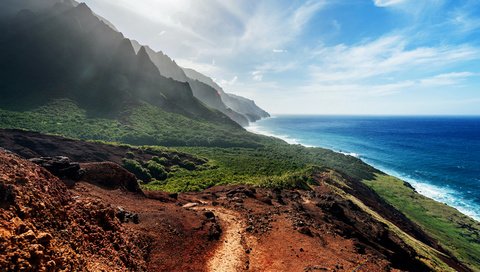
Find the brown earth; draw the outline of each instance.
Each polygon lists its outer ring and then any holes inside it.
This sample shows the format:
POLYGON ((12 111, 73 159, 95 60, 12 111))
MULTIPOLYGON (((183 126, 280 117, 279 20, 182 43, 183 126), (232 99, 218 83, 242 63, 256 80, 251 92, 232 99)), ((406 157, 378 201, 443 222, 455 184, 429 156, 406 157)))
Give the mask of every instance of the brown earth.
MULTIPOLYGON (((384 218, 396 225, 412 237, 442 252, 439 246, 400 213, 385 203, 369 189, 332 171, 315 174, 318 185, 311 190, 275 190, 254 188, 245 186, 222 186, 195 193, 169 194, 161 192, 142 192, 131 186, 133 177, 118 165, 108 162, 100 162, 102 156, 118 162, 129 148, 76 141, 57 137, 11 131, 9 135, 0 133, 0 144, 25 156, 71 156, 85 163, 94 156, 96 163, 81 164, 87 173, 71 188, 67 188, 62 181, 41 167, 5 151, 0 151, 0 271, 279 271, 431 271, 419 260, 420 256, 386 225, 343 195, 341 191, 350 193, 384 218), (15 136, 23 136, 20 144, 15 136)), ((446 253, 444 260, 457 271, 469 271, 446 253)))

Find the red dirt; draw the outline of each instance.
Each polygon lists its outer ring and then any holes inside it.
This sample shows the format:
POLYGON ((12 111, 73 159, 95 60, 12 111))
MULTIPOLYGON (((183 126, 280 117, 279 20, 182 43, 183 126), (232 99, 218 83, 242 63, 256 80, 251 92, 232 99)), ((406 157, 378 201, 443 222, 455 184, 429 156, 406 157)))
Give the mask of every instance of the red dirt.
MULTIPOLYGON (((319 184, 312 191, 259 189, 246 186, 221 186, 195 193, 171 194, 160 192, 142 192, 132 185, 133 176, 117 165, 107 162, 81 164, 87 173, 71 188, 67 188, 62 181, 44 169, 15 155, 0 150, 0 271, 171 271, 429 271, 417 258, 416 253, 385 225, 336 192, 332 188, 353 188, 352 193, 370 207, 414 237, 434 247, 436 243, 407 219, 361 185, 345 178, 346 187, 335 183, 326 175, 319 174, 315 177, 319 184)), ((117 159, 125 155, 122 147, 105 147, 105 145, 68 140, 58 143, 50 136, 34 134, 35 138, 24 137, 22 141, 36 148, 26 152, 23 146, 13 143, 13 149, 42 156, 67 155, 57 151, 83 152, 72 145, 76 143, 88 149, 87 156, 75 155, 83 158, 82 163, 91 155, 110 151, 117 155, 101 155, 117 159), (51 149, 57 154, 43 152, 54 145, 62 146, 51 149), (43 138, 40 149, 36 138, 43 138)), ((468 271, 452 258, 449 263, 457 270, 468 271)), ((0 139, 9 143, 15 140, 4 135, 0 139)))
POLYGON ((0 152, 0 196, 1 200, 0 213, 0 271, 72 271, 77 270, 102 271, 123 270, 127 268, 137 271, 146 270, 146 252, 145 248, 148 244, 146 238, 139 233, 123 227, 115 217, 115 210, 108 205, 92 198, 75 198, 61 181, 42 168, 30 162, 8 153, 0 152))

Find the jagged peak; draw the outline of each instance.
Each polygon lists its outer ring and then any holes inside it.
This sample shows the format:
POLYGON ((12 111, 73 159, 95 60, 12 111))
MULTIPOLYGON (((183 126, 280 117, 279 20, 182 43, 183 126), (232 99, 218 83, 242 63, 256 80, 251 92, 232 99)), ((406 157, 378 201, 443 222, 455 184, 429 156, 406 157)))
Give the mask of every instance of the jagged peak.
POLYGON ((92 10, 83 2, 79 4, 76 7, 77 10, 84 12, 92 13, 93 14, 92 10))
POLYGON ((148 56, 147 51, 145 46, 141 46, 137 54, 137 55, 141 56, 142 55, 148 56))

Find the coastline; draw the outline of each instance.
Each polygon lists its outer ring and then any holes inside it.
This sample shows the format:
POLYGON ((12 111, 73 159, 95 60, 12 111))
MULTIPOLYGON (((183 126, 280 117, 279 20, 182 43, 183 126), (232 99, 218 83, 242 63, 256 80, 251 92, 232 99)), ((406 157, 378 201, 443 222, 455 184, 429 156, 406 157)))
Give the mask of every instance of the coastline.
MULTIPOLYGON (((418 193, 426 197, 449 206, 457 210, 461 213, 476 221, 480 222, 480 212, 475 212, 475 206, 469 209, 464 206, 471 206, 464 201, 463 205, 455 204, 457 200, 454 196, 454 191, 450 189, 430 184, 428 182, 415 180, 392 170, 385 168, 362 158, 360 154, 346 151, 338 150, 329 147, 308 145, 304 144, 299 140, 287 135, 280 135, 267 131, 259 126, 257 122, 255 122, 244 128, 249 132, 266 136, 278 138, 290 144, 299 145, 310 148, 315 148, 315 147, 327 149, 347 156, 352 156, 390 176, 394 177, 407 183, 418 193)), ((269 118, 276 118, 273 116, 269 118)))

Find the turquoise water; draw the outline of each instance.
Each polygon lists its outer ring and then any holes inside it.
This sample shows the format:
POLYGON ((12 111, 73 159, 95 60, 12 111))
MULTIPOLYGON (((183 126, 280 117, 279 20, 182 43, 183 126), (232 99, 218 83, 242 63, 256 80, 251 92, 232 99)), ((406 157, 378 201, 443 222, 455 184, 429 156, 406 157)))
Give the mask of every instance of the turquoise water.
POLYGON ((300 116, 284 115, 262 120, 251 125, 248 129, 257 133, 275 136, 283 139, 290 143, 327 148, 357 157, 385 172, 403 179, 411 183, 422 194, 449 205, 480 221, 480 117, 394 117, 350 116, 300 116))

